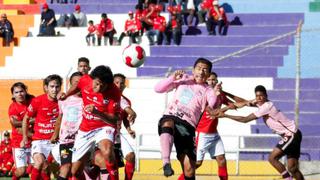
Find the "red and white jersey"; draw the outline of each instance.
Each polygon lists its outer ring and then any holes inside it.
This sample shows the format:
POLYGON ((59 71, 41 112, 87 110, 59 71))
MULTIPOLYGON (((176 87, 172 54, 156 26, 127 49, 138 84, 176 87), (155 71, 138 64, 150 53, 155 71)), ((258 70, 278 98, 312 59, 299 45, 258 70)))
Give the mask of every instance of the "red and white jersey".
POLYGON ((113 22, 112 20, 107 18, 108 19, 103 20, 103 19, 100 21, 99 28, 100 29, 104 32, 109 32, 113 30, 114 28, 113 22))
POLYGON ((149 16, 150 17, 146 17, 149 18, 154 19, 155 18, 159 15, 156 14, 158 13, 157 9, 156 4, 149 4, 148 8, 147 11, 148 9, 148 14, 151 13, 149 16))
MULTIPOLYGON (((27 109, 31 101, 31 98, 29 101, 24 104, 23 104, 13 101, 9 107, 8 113, 10 120, 13 118, 17 120, 22 122, 25 115, 27 111, 27 109)), ((20 143, 22 140, 22 134, 18 132, 16 128, 13 125, 12 127, 12 147, 15 148, 20 148, 20 143)), ((31 144, 29 143, 32 141, 28 141, 26 147, 30 147, 31 144)))
POLYGON ((125 108, 130 107, 131 107, 131 102, 128 98, 123 95, 121 95, 121 99, 120 104, 121 112, 119 121, 117 123, 117 127, 118 131, 120 131, 123 119, 126 119, 128 115, 125 110, 125 108))
POLYGON ((162 16, 157 16, 154 20, 153 29, 155 30, 159 30, 160 32, 164 32, 166 27, 166 19, 162 16))
MULTIPOLYGON (((93 104, 98 111, 105 113, 111 114, 115 114, 120 113, 120 103, 121 93, 118 87, 112 83, 113 84, 108 85, 109 87, 103 92, 102 93, 98 92, 98 93, 94 92, 92 86, 93 82, 92 78, 88 75, 83 75, 79 81, 78 86, 78 87, 81 91, 83 102, 83 106, 85 107, 88 105, 93 104)), ((83 119, 80 126, 80 130, 83 131, 90 131, 101 127, 110 126, 115 128, 115 125, 109 124, 104 121, 98 116, 97 116, 90 112, 88 112, 83 109, 82 113, 83 115, 83 119)))
POLYGON ((262 106, 257 105, 258 109, 254 114, 257 118, 263 117, 263 119, 266 125, 277 134, 281 135, 282 136, 292 136, 297 130, 297 128, 294 121, 289 119, 280 111, 276 108, 272 102, 268 101, 261 105, 262 106))
POLYGON ((43 94, 33 99, 27 110, 27 115, 30 117, 35 117, 34 128, 34 133, 32 139, 35 140, 49 140, 51 137, 54 131, 54 126, 57 118, 59 114, 59 110, 58 101, 56 100, 51 100, 49 99, 47 94, 43 94))
MULTIPOLYGON (((217 10, 216 12, 215 10, 212 6, 212 9, 211 7, 209 13, 214 19, 218 20, 219 17, 218 16, 217 10)), ((223 7, 219 7, 219 12, 222 18, 226 23, 227 21, 227 17, 223 7)))
POLYGON ((200 5, 201 9, 205 10, 209 9, 213 7, 213 0, 203 0, 201 4, 200 5))
POLYGON ((134 19, 127 19, 125 23, 125 31, 127 32, 131 32, 133 33, 138 31, 139 30, 138 27, 138 22, 137 20, 133 18, 134 19))
MULTIPOLYGON (((218 122, 218 118, 212 119, 207 117, 208 115, 207 111, 204 111, 204 112, 198 124, 196 131, 206 133, 215 133, 219 132, 217 130, 218 122)), ((220 93, 217 97, 216 102, 214 106, 214 109, 220 108, 222 104, 223 104, 227 105, 228 101, 228 100, 225 94, 224 93, 220 93)))
POLYGON ((88 30, 89 33, 92 34, 97 30, 96 27, 97 26, 91 25, 90 25, 87 30, 88 30))

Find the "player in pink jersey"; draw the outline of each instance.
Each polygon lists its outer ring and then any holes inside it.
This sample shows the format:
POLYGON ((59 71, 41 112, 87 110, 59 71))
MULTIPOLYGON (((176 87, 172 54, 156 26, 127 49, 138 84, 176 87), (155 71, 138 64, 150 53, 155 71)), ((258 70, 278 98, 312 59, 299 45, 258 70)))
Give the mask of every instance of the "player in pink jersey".
POLYGON ((32 133, 28 134, 28 142, 24 149, 20 147, 20 143, 22 140, 22 121, 24 116, 31 101, 34 97, 27 92, 27 86, 21 82, 17 82, 12 85, 11 89, 12 97, 12 102, 10 106, 8 111, 10 122, 12 126, 12 139, 13 157, 16 169, 13 175, 13 179, 18 179, 23 176, 26 172, 27 167, 30 162, 31 154, 31 149, 30 149, 32 133))
POLYGON ((111 70, 109 67, 101 65, 96 67, 90 74, 82 76, 78 83, 71 87, 66 94, 61 94, 59 95, 61 99, 65 98, 78 92, 81 92, 84 106, 83 111, 83 119, 80 125, 80 128, 75 140, 74 151, 72 158, 72 168, 71 170, 73 178, 79 177, 78 174, 82 171, 82 167, 89 157, 87 156, 88 152, 93 152, 96 144, 101 152, 104 158, 107 170, 108 170, 111 180, 115 180, 119 179, 115 158, 113 150, 114 148, 113 144, 116 131, 116 123, 119 118, 120 110, 120 105, 121 91, 113 84, 113 75, 111 70))
POLYGON ((241 116, 236 116, 220 113, 219 116, 229 118, 241 122, 246 123, 259 118, 262 117, 266 125, 277 134, 279 134, 282 138, 276 146, 271 153, 269 157, 269 161, 274 168, 281 174, 284 179, 288 180, 292 180, 291 175, 298 180, 303 180, 304 178, 303 174, 300 172, 299 168, 300 146, 301 148, 302 135, 299 129, 296 127, 295 122, 287 118, 282 112, 277 109, 273 103, 268 100, 267 92, 265 87, 261 85, 257 85, 255 89, 255 100, 249 103, 244 103, 238 106, 244 106, 245 104, 258 107, 257 111, 245 117, 241 116), (285 166, 278 160, 286 154, 287 158, 288 172, 285 166))
POLYGON ((35 98, 31 102, 23 119, 22 130, 23 134, 23 138, 21 142, 21 147, 25 147, 28 142, 28 128, 27 126, 29 119, 35 117, 34 130, 31 153, 34 163, 34 167, 32 171, 31 178, 32 180, 43 179, 48 179, 49 176, 46 171, 48 165, 46 160, 53 147, 53 144, 51 144, 50 139, 54 131, 54 125, 59 114, 59 109, 58 105, 57 96, 61 89, 62 82, 62 78, 58 75, 50 75, 44 79, 44 89, 46 93, 35 98))
POLYGON ((164 93, 176 89, 172 99, 159 122, 159 129, 161 151, 163 163, 164 176, 172 176, 174 172, 171 167, 170 160, 170 155, 173 143, 174 143, 177 151, 177 157, 181 164, 184 174, 186 180, 190 180, 195 179, 195 163, 196 159, 195 148, 195 128, 202 113, 205 110, 206 106, 213 107, 216 101, 216 95, 214 89, 207 85, 206 81, 210 74, 212 67, 212 63, 208 60, 200 57, 195 63, 192 71, 193 75, 189 76, 180 70, 174 72, 174 74, 158 83, 155 87, 155 91, 159 93, 164 93))
MULTIPOLYGON (((71 170, 72 150, 74 145, 75 137, 79 128, 80 124, 82 120, 82 110, 83 102, 80 93, 78 93, 69 97, 64 101, 59 101, 60 114, 56 122, 55 126, 55 130, 53 135, 51 138, 51 142, 55 143, 59 139, 59 154, 60 158, 57 158, 60 164, 60 170, 58 180, 64 180, 68 179, 71 170)), ((82 75, 80 72, 76 72, 71 75, 70 80, 71 87, 78 82, 82 75)))

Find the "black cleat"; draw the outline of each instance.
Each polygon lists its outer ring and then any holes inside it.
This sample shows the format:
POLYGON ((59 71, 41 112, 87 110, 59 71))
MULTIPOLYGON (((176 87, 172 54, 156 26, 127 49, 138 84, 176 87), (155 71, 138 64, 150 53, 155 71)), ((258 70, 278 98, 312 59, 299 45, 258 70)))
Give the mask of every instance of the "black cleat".
POLYGON ((163 166, 164 176, 168 177, 174 175, 174 172, 172 168, 171 169, 171 164, 168 163, 163 166))

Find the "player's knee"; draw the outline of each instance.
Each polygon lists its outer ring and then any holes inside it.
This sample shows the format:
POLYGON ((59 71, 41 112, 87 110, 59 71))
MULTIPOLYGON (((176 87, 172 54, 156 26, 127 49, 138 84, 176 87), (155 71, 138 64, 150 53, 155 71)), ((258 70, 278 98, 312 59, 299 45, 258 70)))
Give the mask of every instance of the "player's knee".
POLYGON ((216 159, 219 167, 225 167, 226 165, 226 160, 224 156, 217 156, 216 159))
POLYGON ((19 167, 21 168, 17 168, 15 171, 15 175, 16 177, 20 177, 24 175, 26 168, 24 167, 19 167))
POLYGON ((298 170, 298 166, 295 164, 293 165, 288 165, 288 170, 291 174, 295 174, 298 170))
POLYGON ((127 162, 128 161, 132 163, 136 162, 135 161, 135 156, 134 152, 131 152, 127 154, 125 158, 127 162))
POLYGON ((173 135, 173 131, 174 133, 173 128, 169 127, 160 127, 159 130, 159 135, 164 134, 162 133, 167 133, 171 135, 173 135))
POLYGON ((187 177, 191 177, 195 176, 195 169, 190 166, 184 166, 184 175, 187 177))
POLYGON ((277 161, 275 157, 271 155, 268 157, 268 159, 269 163, 273 164, 276 160, 277 161))
POLYGON ((200 167, 201 166, 203 161, 197 161, 196 164, 196 168, 200 167))
POLYGON ((67 163, 69 164, 65 164, 60 167, 60 177, 62 174, 62 177, 66 177, 69 173, 71 170, 71 164, 67 163))

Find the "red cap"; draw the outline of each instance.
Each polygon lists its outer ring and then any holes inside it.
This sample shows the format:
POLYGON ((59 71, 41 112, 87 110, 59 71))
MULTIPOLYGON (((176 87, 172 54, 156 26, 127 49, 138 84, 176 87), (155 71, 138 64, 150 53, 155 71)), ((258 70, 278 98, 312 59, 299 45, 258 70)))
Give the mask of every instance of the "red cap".
POLYGON ((42 9, 48 9, 49 7, 47 3, 44 3, 42 7, 42 9))
POLYGON ((77 11, 81 9, 80 5, 78 3, 75 7, 76 12, 77 11))
POLYGON ((128 13, 129 15, 134 13, 132 12, 134 11, 129 11, 128 13))

